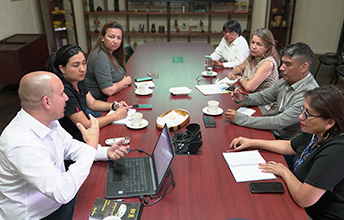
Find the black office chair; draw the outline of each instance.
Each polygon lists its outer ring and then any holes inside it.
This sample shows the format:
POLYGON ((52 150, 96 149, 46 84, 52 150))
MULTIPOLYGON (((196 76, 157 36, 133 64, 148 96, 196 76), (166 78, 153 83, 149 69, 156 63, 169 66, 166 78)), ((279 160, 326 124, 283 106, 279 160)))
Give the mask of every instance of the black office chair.
POLYGON ((335 74, 336 78, 334 84, 337 84, 339 76, 340 76, 344 77, 344 65, 340 65, 336 67, 336 76, 335 74))
MULTIPOLYGON (((322 63, 323 64, 328 65, 332 65, 336 67, 342 63, 343 61, 341 55, 343 51, 340 51, 340 53, 327 53, 324 55, 320 55, 318 59, 319 60, 319 64, 315 73, 314 77, 315 79, 317 75, 320 67, 322 63)), ((330 83, 330 85, 337 74, 335 71, 331 79, 330 83)))
POLYGON ((134 52, 133 48, 129 45, 131 44, 126 44, 124 45, 125 55, 125 61, 127 62, 131 56, 134 52))
MULTIPOLYGON (((327 53, 324 55, 319 56, 319 64, 316 71, 314 75, 314 78, 316 78, 318 72, 321 65, 322 64, 329 65, 333 65, 336 67, 341 64, 343 64, 344 45, 344 22, 343 20, 342 27, 340 38, 338 44, 336 53, 327 53)), ((332 83, 333 79, 337 76, 337 72, 335 71, 330 82, 330 84, 332 83)))

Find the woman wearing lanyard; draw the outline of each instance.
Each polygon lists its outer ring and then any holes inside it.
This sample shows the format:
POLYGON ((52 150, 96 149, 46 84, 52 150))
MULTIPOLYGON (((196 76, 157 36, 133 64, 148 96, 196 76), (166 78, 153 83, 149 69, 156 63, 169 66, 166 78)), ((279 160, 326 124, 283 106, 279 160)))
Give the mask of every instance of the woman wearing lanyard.
POLYGON ((303 133, 291 141, 281 140, 273 140, 269 141, 265 140, 251 139, 240 137, 233 140, 229 147, 237 150, 241 150, 250 147, 267 150, 286 155, 295 155, 294 164, 292 171, 282 164, 271 161, 265 164, 259 164, 263 172, 270 172, 280 176, 284 180, 293 199, 300 206, 305 208, 308 215, 314 219, 344 219, 344 162, 343 158, 344 152, 344 91, 334 86, 328 85, 307 91, 305 95, 306 99, 304 106, 300 107, 301 113, 299 117, 301 128, 303 133))

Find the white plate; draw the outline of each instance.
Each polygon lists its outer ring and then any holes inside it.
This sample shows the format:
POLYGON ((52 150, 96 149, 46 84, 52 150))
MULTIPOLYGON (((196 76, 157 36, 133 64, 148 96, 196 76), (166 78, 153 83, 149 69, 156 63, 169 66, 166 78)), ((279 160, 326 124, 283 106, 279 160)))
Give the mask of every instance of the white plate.
POLYGON ((174 95, 186 95, 192 92, 192 90, 186 87, 172 87, 174 88, 170 88, 169 91, 174 95))
POLYGON ((217 72, 213 71, 212 70, 212 75, 208 75, 207 71, 203 71, 202 74, 204 76, 217 76, 217 72))
POLYGON ((217 115, 221 115, 223 113, 223 109, 219 107, 216 112, 213 113, 209 112, 208 107, 204 107, 202 110, 204 114, 211 115, 215 115, 213 116, 217 115))
POLYGON ((148 89, 147 92, 142 92, 138 89, 136 89, 135 92, 135 94, 140 95, 149 95, 153 93, 153 90, 152 89, 148 89))
POLYGON ((126 124, 126 125, 128 128, 135 129, 141 129, 147 127, 149 123, 146 119, 142 119, 141 124, 138 126, 133 126, 129 120, 126 124))

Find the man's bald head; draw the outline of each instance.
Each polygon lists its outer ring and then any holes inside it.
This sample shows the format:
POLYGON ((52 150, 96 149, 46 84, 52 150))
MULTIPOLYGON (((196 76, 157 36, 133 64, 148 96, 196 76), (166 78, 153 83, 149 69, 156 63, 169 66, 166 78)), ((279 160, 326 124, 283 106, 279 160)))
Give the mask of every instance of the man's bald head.
POLYGON ((21 101, 21 106, 25 109, 30 110, 35 108, 39 106, 39 104, 44 96, 52 96, 54 92, 54 87, 53 83, 59 78, 55 74, 48 72, 40 71, 29 73, 22 77, 19 86, 18 94, 21 101))

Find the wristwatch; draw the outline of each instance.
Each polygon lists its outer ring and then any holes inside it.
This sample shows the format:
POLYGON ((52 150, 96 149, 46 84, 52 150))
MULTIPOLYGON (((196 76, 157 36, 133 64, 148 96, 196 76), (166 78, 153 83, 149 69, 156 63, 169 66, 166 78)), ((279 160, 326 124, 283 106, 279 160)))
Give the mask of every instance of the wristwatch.
POLYGON ((112 110, 116 110, 115 107, 115 103, 112 103, 111 108, 112 110))
POLYGON ((116 101, 114 101, 111 107, 111 109, 115 111, 117 108, 115 107, 121 105, 116 101))

